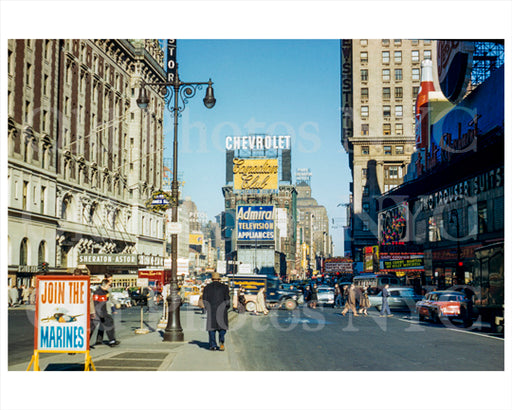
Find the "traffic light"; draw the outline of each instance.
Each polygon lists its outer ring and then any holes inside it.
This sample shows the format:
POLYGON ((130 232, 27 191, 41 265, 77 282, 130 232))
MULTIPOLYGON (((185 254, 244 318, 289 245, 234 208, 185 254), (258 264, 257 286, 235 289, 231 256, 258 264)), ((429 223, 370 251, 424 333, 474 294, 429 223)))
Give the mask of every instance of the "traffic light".
POLYGON ((38 270, 42 272, 48 272, 49 266, 48 262, 40 262, 38 265, 38 270))

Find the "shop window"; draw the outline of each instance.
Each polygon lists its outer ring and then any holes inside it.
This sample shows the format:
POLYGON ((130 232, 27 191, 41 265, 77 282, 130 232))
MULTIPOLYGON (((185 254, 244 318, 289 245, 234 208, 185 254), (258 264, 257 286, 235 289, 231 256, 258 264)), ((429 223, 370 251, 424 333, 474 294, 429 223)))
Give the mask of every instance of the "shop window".
POLYGON ((488 232, 488 220, 487 203, 485 202, 479 202, 478 205, 478 232, 479 234, 483 234, 488 232))

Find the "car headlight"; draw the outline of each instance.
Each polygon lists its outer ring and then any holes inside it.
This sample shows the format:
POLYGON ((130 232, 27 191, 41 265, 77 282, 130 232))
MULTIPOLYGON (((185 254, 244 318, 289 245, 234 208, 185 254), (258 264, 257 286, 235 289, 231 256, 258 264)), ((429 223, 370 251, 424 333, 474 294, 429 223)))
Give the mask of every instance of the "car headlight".
POLYGON ((297 299, 297 295, 293 295, 292 298, 296 300, 297 299))

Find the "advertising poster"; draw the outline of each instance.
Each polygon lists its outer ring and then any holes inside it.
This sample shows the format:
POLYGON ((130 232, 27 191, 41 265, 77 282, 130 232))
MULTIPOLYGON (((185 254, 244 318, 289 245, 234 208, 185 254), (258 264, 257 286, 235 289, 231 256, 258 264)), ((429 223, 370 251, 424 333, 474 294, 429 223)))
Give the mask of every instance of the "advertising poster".
POLYGON ((253 159, 233 158, 234 190, 278 190, 278 159, 253 159))
POLYGON ((242 205, 237 207, 237 241, 274 241, 274 207, 265 205, 242 205))
POLYGON ((36 304, 34 349, 42 352, 85 352, 89 350, 89 310, 90 280, 88 276, 36 276, 36 289, 37 295, 36 304))

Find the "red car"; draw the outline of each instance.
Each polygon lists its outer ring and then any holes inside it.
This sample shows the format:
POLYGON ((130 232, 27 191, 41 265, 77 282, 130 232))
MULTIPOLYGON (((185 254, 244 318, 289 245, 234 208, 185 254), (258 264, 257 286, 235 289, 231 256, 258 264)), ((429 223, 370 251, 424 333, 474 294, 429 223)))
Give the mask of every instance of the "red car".
POLYGON ((471 326, 472 320, 469 310, 469 301, 464 293, 453 291, 435 291, 427 293, 424 299, 416 303, 416 311, 418 314, 420 322, 428 319, 437 322, 456 319, 461 320, 464 326, 467 327, 471 326))

